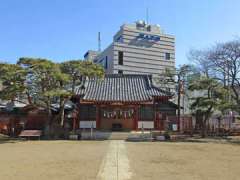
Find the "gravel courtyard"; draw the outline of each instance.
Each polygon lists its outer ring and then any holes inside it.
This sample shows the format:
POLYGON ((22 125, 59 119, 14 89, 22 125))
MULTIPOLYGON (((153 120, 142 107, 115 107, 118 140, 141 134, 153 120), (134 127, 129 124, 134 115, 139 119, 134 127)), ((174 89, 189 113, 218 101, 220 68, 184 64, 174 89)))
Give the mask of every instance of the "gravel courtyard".
POLYGON ((108 179, 116 179, 120 180, 127 179, 145 180, 149 179, 180 180, 238 180, 240 175, 239 173, 240 163, 240 145, 236 144, 232 144, 184 142, 136 142, 114 141, 19 141, 0 141, 0 179, 3 180, 42 180, 46 179, 57 180, 61 180, 65 179, 69 180, 108 179))

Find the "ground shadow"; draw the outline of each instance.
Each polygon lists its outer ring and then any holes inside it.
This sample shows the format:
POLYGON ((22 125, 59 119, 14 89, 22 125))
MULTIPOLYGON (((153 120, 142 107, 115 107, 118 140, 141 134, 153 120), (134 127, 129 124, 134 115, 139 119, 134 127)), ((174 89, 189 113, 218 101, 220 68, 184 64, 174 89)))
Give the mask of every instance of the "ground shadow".
POLYGON ((0 139, 0 145, 3 144, 13 143, 17 143, 25 141, 24 139, 10 138, 6 138, 8 139, 0 139))
POLYGON ((235 139, 228 137, 208 137, 204 138, 196 137, 191 137, 187 138, 181 139, 170 140, 166 140, 160 141, 152 139, 154 140, 152 140, 137 138, 139 139, 128 139, 125 141, 130 142, 156 142, 160 143, 162 142, 169 143, 212 143, 225 144, 229 144, 240 145, 240 137, 239 139, 235 139))

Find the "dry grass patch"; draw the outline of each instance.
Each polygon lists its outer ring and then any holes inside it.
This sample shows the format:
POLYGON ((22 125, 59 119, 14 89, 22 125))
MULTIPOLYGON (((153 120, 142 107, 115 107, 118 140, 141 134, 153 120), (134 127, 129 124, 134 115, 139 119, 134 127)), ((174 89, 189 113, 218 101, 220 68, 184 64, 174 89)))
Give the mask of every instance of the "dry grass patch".
POLYGON ((133 179, 139 179, 143 180, 148 179, 160 180, 158 179, 171 180, 236 180, 240 179, 239 169, 240 165, 240 145, 225 144, 211 143, 192 143, 180 142, 176 143, 158 142, 150 143, 152 142, 143 142, 141 143, 127 143, 128 155, 130 159, 130 165, 134 173, 133 175, 133 179))
MULTIPOLYGON (((238 180, 240 176, 239 172, 240 162, 240 144, 236 144, 207 142, 172 142, 123 142, 126 149, 126 153, 132 175, 131 179, 135 180, 157 180, 161 179, 166 180, 238 180)), ((40 180, 44 179, 59 180, 63 180, 96 179, 98 173, 104 158, 108 150, 110 141, 17 141, 13 140, 9 141, 0 141, 0 180, 40 180)), ((124 177, 120 175, 118 177, 124 177)))
POLYGON ((48 179, 55 180, 64 180, 95 179, 97 175, 102 159, 105 154, 108 147, 108 142, 78 141, 26 141, 20 142, 16 141, 13 141, 0 144, 1 163, 0 164, 0 179, 3 180, 33 180, 31 179, 38 180, 48 179))

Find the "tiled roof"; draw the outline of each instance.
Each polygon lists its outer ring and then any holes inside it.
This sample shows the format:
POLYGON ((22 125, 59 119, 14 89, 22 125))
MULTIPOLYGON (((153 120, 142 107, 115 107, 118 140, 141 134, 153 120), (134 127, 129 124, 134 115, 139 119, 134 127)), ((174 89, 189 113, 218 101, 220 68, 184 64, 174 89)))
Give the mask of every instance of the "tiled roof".
POLYGON ((105 76, 103 80, 94 78, 87 80, 84 85, 77 87, 75 93, 83 96, 83 100, 88 101, 94 101, 115 102, 130 102, 151 101, 154 96, 160 97, 167 96, 171 96, 171 93, 165 91, 153 86, 150 75, 139 75, 119 74, 110 74, 105 76))

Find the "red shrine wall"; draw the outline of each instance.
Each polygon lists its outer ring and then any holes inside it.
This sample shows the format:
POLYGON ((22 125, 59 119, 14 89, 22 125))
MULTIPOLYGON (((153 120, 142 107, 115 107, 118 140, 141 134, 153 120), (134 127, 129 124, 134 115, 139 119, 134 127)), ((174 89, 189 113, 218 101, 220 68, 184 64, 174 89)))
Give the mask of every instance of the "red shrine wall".
POLYGON ((123 130, 135 130, 144 128, 145 129, 155 129, 164 130, 165 128, 166 120, 168 115, 173 115, 176 113, 176 109, 169 106, 165 103, 161 104, 156 104, 156 106, 151 104, 139 105, 119 105, 87 104, 81 104, 79 108, 79 128, 91 128, 91 127, 103 130, 111 130, 116 125, 120 125, 123 130))
POLYGON ((113 124, 121 124, 123 129, 130 130, 134 129, 134 119, 106 119, 102 118, 101 120, 100 118, 100 128, 103 129, 112 129, 113 124))

